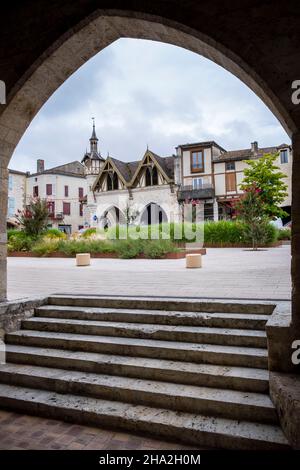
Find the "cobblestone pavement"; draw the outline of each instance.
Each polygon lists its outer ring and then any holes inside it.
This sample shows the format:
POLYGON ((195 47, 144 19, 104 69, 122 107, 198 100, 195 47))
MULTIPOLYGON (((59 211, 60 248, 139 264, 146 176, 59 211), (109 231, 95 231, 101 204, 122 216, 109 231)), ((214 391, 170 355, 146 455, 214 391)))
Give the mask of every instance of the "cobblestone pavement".
POLYGON ((290 245, 255 252, 237 248, 207 249, 207 255, 203 256, 203 269, 185 269, 185 259, 173 260, 151 260, 93 259, 90 267, 75 267, 75 259, 37 258, 8 258, 8 295, 10 299, 55 293, 80 293, 106 295, 141 295, 174 296, 269 299, 290 299, 291 284, 290 277, 290 245))
POLYGON ((56 420, 24 415, 6 411, 0 411, 0 449, 5 450, 113 450, 167 450, 194 449, 191 447, 182 445, 148 438, 125 433, 104 430, 93 427, 71 424, 56 420))

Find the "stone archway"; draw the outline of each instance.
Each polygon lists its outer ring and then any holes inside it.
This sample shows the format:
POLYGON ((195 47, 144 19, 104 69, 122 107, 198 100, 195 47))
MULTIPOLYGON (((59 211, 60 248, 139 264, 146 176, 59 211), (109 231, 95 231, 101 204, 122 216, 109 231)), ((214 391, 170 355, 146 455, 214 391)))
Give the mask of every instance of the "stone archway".
MULTIPOLYGON (((40 55, 33 60, 17 79, 17 74, 11 73, 13 77, 8 87, 7 105, 0 108, 0 300, 6 300, 6 233, 7 181, 7 165, 17 144, 35 115, 51 95, 65 80, 91 57, 113 42, 121 37, 150 39, 173 44, 202 55, 220 65, 240 79, 260 97, 278 119, 293 140, 294 155, 293 172, 293 240, 292 244, 293 256, 292 268, 293 282, 293 322, 300 332, 300 316, 297 310, 300 305, 300 229, 300 192, 297 188, 297 174, 300 174, 300 112, 291 103, 291 81, 297 79, 300 72, 296 65, 299 61, 295 58, 299 48, 296 42, 292 45, 294 56, 288 49, 288 42, 280 51, 274 71, 264 59, 268 57, 270 41, 274 40, 273 30, 268 30, 258 47, 253 30, 255 24, 242 15, 241 28, 231 29, 229 36, 227 29, 215 27, 220 18, 216 11, 222 10, 221 24, 232 24, 232 18, 239 19, 241 13, 229 6, 225 12, 219 0, 201 3, 199 15, 206 16, 206 21, 199 21, 194 12, 197 2, 191 2, 185 10, 179 8, 177 1, 169 2, 176 4, 183 16, 173 14, 172 5, 166 7, 163 3, 155 0, 156 8, 149 10, 145 2, 141 2, 140 11, 133 11, 131 3, 127 11, 115 10, 94 10, 90 8, 76 14, 71 13, 72 21, 63 7, 61 29, 48 41, 41 42, 40 55), (281 65, 285 71, 284 78, 275 76, 281 65), (238 30, 240 41, 235 44, 231 40, 236 36, 231 33, 238 30), (215 12, 212 24, 208 13, 212 8, 215 12), (290 67, 288 71, 284 58, 284 50, 290 67), (153 11, 162 11, 164 16, 153 15, 153 11), (72 24, 71 30, 62 26, 72 24), (212 29, 206 30, 210 23, 212 29)), ((278 20, 282 18, 278 4, 278 11, 263 2, 264 13, 278 14, 278 20)), ((297 15, 285 6, 294 29, 297 25, 294 19, 297 15)), ((110 2, 118 8, 119 2, 110 2)), ((251 4, 245 9, 250 13, 251 4)), ((79 6, 75 1, 74 10, 79 6)), ((255 16, 255 11, 251 10, 251 14, 255 16)))
POLYGON ((101 226, 101 228, 107 228, 118 225, 125 225, 126 223, 125 217, 122 211, 116 206, 110 206, 104 211, 100 217, 99 222, 101 226))
POLYGON ((140 217, 140 224, 143 225, 154 225, 161 224, 169 221, 166 213, 164 209, 159 205, 155 203, 152 202, 148 204, 147 205, 143 210, 140 217))

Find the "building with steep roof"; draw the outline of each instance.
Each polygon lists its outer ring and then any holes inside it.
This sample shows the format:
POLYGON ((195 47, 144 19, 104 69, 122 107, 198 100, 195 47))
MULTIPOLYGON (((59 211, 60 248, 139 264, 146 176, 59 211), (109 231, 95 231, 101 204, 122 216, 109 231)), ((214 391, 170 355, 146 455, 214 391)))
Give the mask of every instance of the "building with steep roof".
POLYGON ((291 201, 291 184, 292 150, 288 144, 259 148, 257 142, 253 142, 250 148, 246 149, 227 151, 214 141, 201 142, 184 144, 176 147, 176 155, 162 157, 147 148, 141 160, 127 163, 109 156, 102 165, 99 173, 95 176, 93 184, 89 186, 85 215, 89 225, 108 225, 128 219, 130 212, 135 214, 135 223, 147 224, 152 223, 156 216, 155 222, 168 221, 181 221, 185 204, 190 202, 203 205, 204 220, 217 220, 231 218, 235 201, 239 199, 243 193, 240 187, 248 160, 257 159, 268 153, 277 153, 277 165, 286 176, 286 182, 288 186, 288 196, 283 204, 284 209, 290 214, 291 201))
POLYGON ((269 147, 259 147, 257 142, 253 142, 249 148, 237 150, 227 151, 214 141, 209 141, 183 144, 176 147, 176 154, 162 157, 147 148, 141 159, 130 162, 125 162, 111 156, 104 159, 99 151, 94 119, 92 133, 89 141, 90 147, 81 160, 45 169, 43 159, 37 160, 37 170, 35 174, 17 172, 10 169, 10 186, 8 212, 8 221, 12 226, 14 222, 13 212, 24 207, 32 197, 40 197, 47 200, 49 208, 49 225, 70 233, 85 227, 96 226, 104 227, 118 223, 147 224, 169 221, 181 221, 185 206, 191 202, 202 206, 205 220, 219 220, 231 218, 235 201, 239 199, 243 193, 240 187, 248 160, 258 159, 267 153, 277 153, 277 165, 286 176, 288 195, 282 206, 290 215, 291 201, 291 185, 292 147, 287 144, 269 147))

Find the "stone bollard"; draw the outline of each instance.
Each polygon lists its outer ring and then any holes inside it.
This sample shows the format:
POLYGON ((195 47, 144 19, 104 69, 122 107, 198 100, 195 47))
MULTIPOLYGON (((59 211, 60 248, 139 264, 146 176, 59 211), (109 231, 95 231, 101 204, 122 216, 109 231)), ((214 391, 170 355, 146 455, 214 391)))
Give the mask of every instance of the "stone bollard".
POLYGON ((202 255, 200 254, 187 254, 186 257, 186 268, 201 268, 202 266, 202 255))
POLYGON ((76 254, 76 265, 79 266, 89 266, 90 264, 90 253, 79 253, 81 254, 76 254))

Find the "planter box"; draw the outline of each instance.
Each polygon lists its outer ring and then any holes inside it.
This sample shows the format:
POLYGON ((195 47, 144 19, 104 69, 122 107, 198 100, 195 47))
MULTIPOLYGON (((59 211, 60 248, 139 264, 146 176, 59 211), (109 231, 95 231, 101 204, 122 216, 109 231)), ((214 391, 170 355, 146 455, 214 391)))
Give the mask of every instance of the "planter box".
MULTIPOLYGON (((39 256, 32 252, 9 252, 7 257, 24 257, 47 258, 75 258, 77 255, 67 255, 61 252, 56 252, 49 254, 45 256, 39 256)), ((178 252, 174 252, 168 253, 160 258, 149 258, 142 254, 133 259, 178 259, 185 258, 185 254, 195 253, 206 254, 206 249, 205 249, 191 250, 182 250, 178 252)), ((98 258, 103 259, 111 258, 115 259, 120 257, 115 253, 91 253, 91 258, 98 258)))

